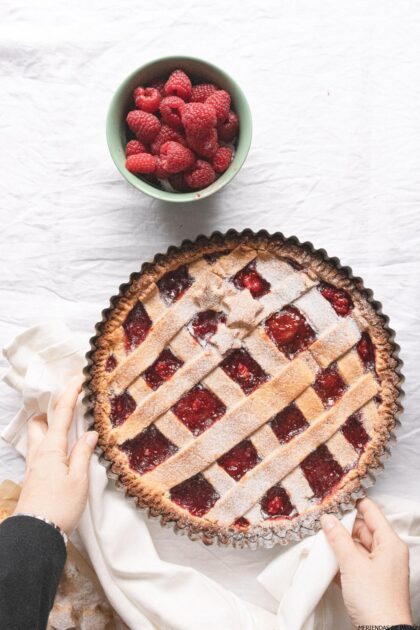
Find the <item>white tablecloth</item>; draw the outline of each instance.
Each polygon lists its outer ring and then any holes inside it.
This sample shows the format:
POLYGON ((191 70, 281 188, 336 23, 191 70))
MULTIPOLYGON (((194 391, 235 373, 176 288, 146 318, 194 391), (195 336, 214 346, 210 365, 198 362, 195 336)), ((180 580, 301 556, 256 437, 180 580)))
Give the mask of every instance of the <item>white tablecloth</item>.
MULTIPOLYGON (((402 0, 296 2, 196 1, 114 2, 99 0, 68 2, 14 0, 0 6, 0 78, 1 82, 0 161, 0 346, 32 324, 54 318, 65 320, 70 327, 88 335, 116 288, 144 261, 173 243, 218 229, 253 227, 294 234, 338 256, 373 288, 397 332, 405 365, 406 410, 395 451, 375 489, 413 499, 419 497, 420 442, 418 373, 420 286, 420 4, 402 0), (104 130, 106 110, 114 89, 131 70, 154 57, 177 53, 201 56, 223 67, 239 81, 249 99, 254 119, 253 145, 244 168, 227 190, 200 204, 176 208, 145 198, 122 180, 108 155, 104 130)), ((254 577, 278 551, 228 551, 191 543, 151 523, 159 553, 170 561, 191 563, 249 601, 276 610, 276 603, 254 577)), ((0 444, 0 478, 18 479, 24 467, 12 448, 0 444)), ((6 425, 19 407, 16 394, 0 384, 0 423, 6 425)))

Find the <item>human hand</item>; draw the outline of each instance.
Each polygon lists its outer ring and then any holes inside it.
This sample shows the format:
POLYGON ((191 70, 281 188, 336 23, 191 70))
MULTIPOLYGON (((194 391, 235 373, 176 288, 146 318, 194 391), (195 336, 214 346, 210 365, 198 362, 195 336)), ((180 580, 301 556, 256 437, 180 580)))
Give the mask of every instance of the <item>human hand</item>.
POLYGON ((28 445, 25 476, 21 493, 16 508, 15 513, 26 513, 44 517, 57 525, 68 534, 76 527, 86 505, 88 486, 88 468, 90 459, 99 435, 94 431, 89 431, 80 437, 68 457, 67 452, 68 445, 67 437, 78 395, 81 388, 81 379, 75 376, 58 399, 47 419, 45 415, 32 417, 28 423, 28 445))
POLYGON ((339 565, 342 592, 346 608, 355 626, 391 626, 401 624, 412 625, 409 588, 409 554, 407 545, 400 539, 377 505, 370 499, 365 498, 358 503, 356 518, 351 536, 337 518, 329 514, 323 515, 321 521, 324 532, 334 552, 339 565))

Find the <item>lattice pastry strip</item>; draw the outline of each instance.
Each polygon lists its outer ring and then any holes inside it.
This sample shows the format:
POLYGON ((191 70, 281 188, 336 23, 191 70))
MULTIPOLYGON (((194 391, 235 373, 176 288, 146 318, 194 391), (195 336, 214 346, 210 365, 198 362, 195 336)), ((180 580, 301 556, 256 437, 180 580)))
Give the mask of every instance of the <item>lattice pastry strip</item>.
POLYGON ((358 453, 351 443, 346 439, 341 431, 337 431, 326 443, 328 449, 334 458, 343 469, 349 469, 353 467, 358 458, 358 453))
POLYGON ((380 420, 378 410, 376 404, 372 401, 371 401, 365 405, 361 411, 361 419, 363 426, 367 433, 370 437, 374 434, 374 430, 378 428, 378 424, 380 420))
POLYGON ((300 466, 298 466, 282 479, 282 485, 290 497, 291 502, 296 508, 299 513, 303 513, 310 508, 311 504, 313 504, 313 491, 306 478, 300 466))
POLYGON ((155 425, 162 434, 176 446, 180 449, 184 448, 194 440, 194 436, 180 420, 174 415, 172 411, 168 411, 159 418, 155 423, 155 425))
POLYGON ((233 406, 245 400, 246 398, 244 393, 238 384, 233 381, 221 368, 218 367, 209 374, 203 379, 203 384, 209 388, 228 408, 233 406))
POLYGON ((281 354, 275 345, 261 328, 256 328, 245 340, 244 345, 250 353, 258 362, 266 373, 272 376, 276 374, 289 362, 283 354, 281 354))
POLYGON ((314 288, 298 298, 294 303, 294 305, 305 317, 314 330, 318 333, 320 333, 332 327, 341 320, 334 310, 331 305, 321 294, 317 288, 314 288))

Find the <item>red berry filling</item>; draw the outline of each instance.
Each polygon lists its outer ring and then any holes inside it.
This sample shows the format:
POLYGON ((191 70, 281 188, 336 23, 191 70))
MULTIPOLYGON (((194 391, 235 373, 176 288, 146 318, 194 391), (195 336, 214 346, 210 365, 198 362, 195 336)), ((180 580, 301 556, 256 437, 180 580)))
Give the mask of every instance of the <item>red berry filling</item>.
POLYGON ((191 321, 190 325, 193 336, 199 341, 207 341, 212 335, 216 333, 219 323, 226 321, 226 315, 222 312, 217 312, 212 310, 208 310, 197 313, 191 321))
POLYGON ((339 372, 336 364, 332 364, 326 369, 319 373, 313 386, 316 392, 326 407, 332 406, 342 395, 347 388, 347 387, 339 372))
POLYGON ((128 314, 122 325, 125 332, 125 344, 127 351, 132 350, 142 343, 152 325, 152 322, 145 309, 142 303, 139 301, 128 314))
POLYGON ((291 306, 287 306, 280 311, 270 316, 265 323, 265 329, 267 333, 281 351, 290 359, 300 352, 306 349, 312 342, 315 338, 315 333, 302 314, 296 307, 291 306))
POLYGON ((205 431, 224 415, 226 411, 226 407, 222 402, 214 393, 200 385, 197 385, 183 396, 172 408, 173 413, 177 416, 194 435, 199 435, 205 431))
POLYGON ((136 408, 136 403, 132 396, 126 391, 119 395, 115 396, 110 399, 111 410, 110 413, 110 419, 113 426, 117 426, 121 424, 133 413, 136 408))
POLYGON ((308 427, 309 425, 299 408, 295 405, 291 404, 275 416, 270 422, 270 426, 281 444, 287 443, 289 441, 296 435, 300 433, 308 427))
POLYGON ((254 260, 238 272, 233 278, 233 283, 239 290, 249 289, 253 297, 257 298, 261 297, 269 292, 271 285, 260 275, 256 269, 256 261, 254 260))
POLYGON ((245 517, 241 516, 236 519, 235 518, 234 525, 241 528, 245 528, 249 527, 250 523, 249 522, 245 517))
POLYGON ((375 366, 375 349, 371 339, 368 333, 364 332, 361 337, 357 345, 357 351, 360 358, 365 368, 369 370, 374 370, 375 366))
POLYGON ((222 362, 220 366, 230 378, 236 382, 242 389, 247 396, 255 390, 255 389, 268 380, 268 376, 257 362, 243 349, 237 349, 230 353, 222 362))
POLYGON ((168 272, 158 280, 157 285, 162 296, 169 304, 179 299, 192 284, 193 280, 190 275, 189 277, 187 266, 183 265, 176 269, 168 272))
POLYGON ((353 307, 353 303, 351 298, 349 294, 344 290, 330 285, 322 282, 319 286, 319 289, 324 298, 328 300, 331 304, 338 315, 343 316, 347 316, 353 307))
POLYGON ((301 467, 309 484, 313 491, 315 496, 322 499, 330 492, 334 485, 336 485, 344 475, 344 471, 336 460, 332 456, 326 445, 321 445, 303 460, 301 467))
POLYGON ((109 355, 106 361, 105 367, 105 371, 107 372, 111 372, 116 368, 117 364, 117 360, 115 356, 113 355, 109 355))
POLYGON ((215 252, 207 254, 204 254, 203 257, 210 265, 214 264, 219 258, 226 255, 230 253, 230 250, 223 250, 221 251, 215 252))
POLYGON ((356 451, 360 452, 363 451, 366 444, 369 440, 369 436, 365 430, 362 424, 360 415, 357 411, 349 417, 343 425, 341 430, 347 440, 352 444, 356 451))
POLYGON ((153 469, 176 452, 179 449, 159 431, 154 425, 150 425, 134 438, 126 441, 122 444, 121 448, 128 456, 130 467, 142 474, 153 469))
POLYGON ((291 515, 295 510, 285 489, 284 489, 280 483, 273 486, 269 489, 261 500, 261 506, 262 512, 265 518, 272 518, 287 517, 291 515))
POLYGON ((244 440, 222 456, 217 461, 220 466, 233 478, 238 482, 245 473, 253 468, 261 461, 253 444, 250 440, 244 440))
POLYGON ((143 377, 147 384, 154 390, 158 389, 165 381, 169 380, 176 371, 183 365, 183 361, 178 358, 172 353, 170 349, 164 349, 152 365, 144 372, 143 377))
POLYGON ((200 472, 198 474, 177 485, 170 490, 170 497, 173 502, 190 512, 193 516, 201 517, 209 511, 220 497, 214 488, 205 478, 200 472))

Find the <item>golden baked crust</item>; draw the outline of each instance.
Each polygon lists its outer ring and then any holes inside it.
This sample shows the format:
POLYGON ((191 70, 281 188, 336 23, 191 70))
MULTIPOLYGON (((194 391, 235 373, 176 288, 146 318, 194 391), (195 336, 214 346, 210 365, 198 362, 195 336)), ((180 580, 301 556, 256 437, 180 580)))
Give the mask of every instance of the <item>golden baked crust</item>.
MULTIPOLYGON (((255 545, 260 540, 284 542, 295 539, 319 527, 319 515, 327 511, 339 512, 349 507, 363 491, 362 482, 370 471, 381 468, 380 459, 385 451, 399 411, 400 377, 395 345, 385 317, 360 279, 353 278, 349 269, 341 267, 337 259, 329 259, 324 252, 278 234, 244 232, 240 234, 232 231, 224 236, 217 233, 209 238, 201 237, 156 257, 154 263, 144 265, 141 272, 133 275, 129 284, 122 286, 118 297, 113 298, 95 337, 89 359, 86 388, 95 428, 99 433, 99 448, 129 496, 135 497, 139 506, 147 508, 150 514, 208 543, 215 539, 238 546, 255 545), (275 367, 269 382, 238 403, 236 408, 245 410, 250 401, 259 404, 259 392, 264 390, 265 401, 276 401, 274 394, 295 386, 297 381, 303 380, 289 400, 297 402, 306 419, 311 418, 310 427, 262 458, 262 462, 229 488, 207 515, 196 517, 172 501, 168 495, 169 479, 187 478, 182 467, 194 464, 191 475, 200 470, 196 454, 215 452, 209 429, 187 444, 175 455, 143 475, 130 468, 128 458, 119 445, 162 416, 159 405, 161 398, 177 394, 174 386, 151 393, 147 402, 141 401, 132 419, 114 428, 110 421, 110 391, 123 392, 167 344, 173 332, 170 328, 173 318, 168 319, 147 346, 155 354, 145 355, 141 343, 128 360, 121 348, 123 341, 123 322, 138 300, 151 304, 158 294, 156 283, 163 275, 183 265, 200 264, 203 255, 236 250, 234 270, 240 269, 257 255, 269 264, 271 258, 292 264, 302 285, 301 298, 320 282, 345 290, 351 297, 354 307, 352 320, 341 318, 333 328, 327 327, 306 351, 286 362, 281 370, 275 367), (325 443, 318 436, 328 427, 330 443, 345 460, 346 455, 340 444, 343 408, 358 411, 362 406, 366 412, 370 438, 360 455, 329 494, 317 503, 307 503, 304 511, 286 518, 258 520, 247 527, 238 527, 228 522, 233 515, 236 519, 244 513, 234 514, 235 506, 253 504, 259 484, 266 489, 265 472, 278 471, 280 458, 291 463, 272 484, 285 479, 293 486, 300 461, 310 452, 311 444, 325 443), (311 370, 326 368, 335 361, 348 386, 346 394, 331 409, 320 408, 320 402, 311 385, 311 370), (363 374, 354 352, 357 327, 369 334, 375 348, 375 375, 363 374), (106 363, 110 354, 117 354, 121 361, 114 374, 106 371, 106 363), (252 477, 255 493, 250 497, 246 487, 252 477)), ((217 285, 207 295, 200 285, 194 298, 200 308, 218 298, 217 285)), ((258 307, 249 320, 236 323, 232 314, 232 327, 243 325, 240 334, 244 340, 254 329, 252 316, 258 324, 258 307)), ((264 421, 257 423, 247 434, 258 434, 256 440, 264 451, 264 421)), ((206 361, 217 360, 217 353, 226 341, 220 338, 220 346, 209 351, 206 361)), ((273 361, 278 360, 267 337, 267 353, 273 352, 273 361)), ((198 356, 193 372, 205 363, 203 358, 198 356)), ((234 313, 243 307, 234 295, 234 313)), ((221 276, 230 277, 230 268, 219 270, 221 276)), ((253 346, 258 350, 261 339, 256 335, 253 346)), ((234 415, 228 407, 225 421, 234 415)), ((209 282, 203 275, 203 288, 209 282)), ((166 399, 161 409, 169 408, 166 399)), ((241 434, 236 443, 245 438, 241 434)), ((209 464, 217 459, 215 454, 209 464)), ((241 294, 246 309, 247 303, 241 294)))

